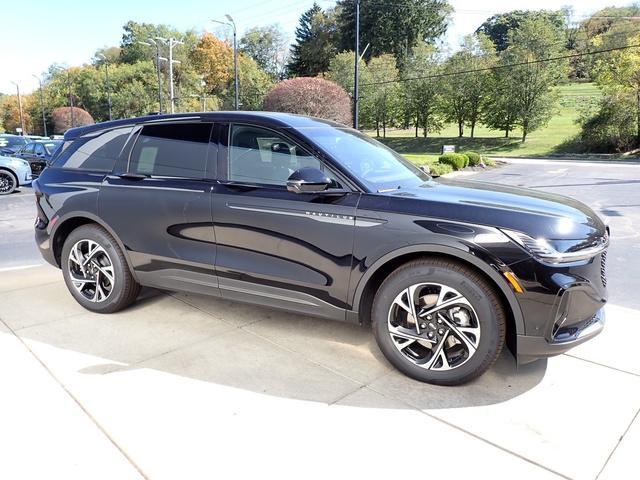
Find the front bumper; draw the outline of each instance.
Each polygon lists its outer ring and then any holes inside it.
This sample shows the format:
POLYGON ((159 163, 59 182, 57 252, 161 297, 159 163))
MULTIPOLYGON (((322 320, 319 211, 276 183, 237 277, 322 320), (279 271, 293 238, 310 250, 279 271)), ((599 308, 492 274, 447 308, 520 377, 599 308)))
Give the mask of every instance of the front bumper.
POLYGON ((529 363, 537 359, 559 355, 589 340, 602 332, 605 322, 605 316, 604 309, 600 309, 594 316, 573 329, 555 337, 550 342, 546 337, 537 336, 517 335, 517 350, 518 362, 521 364, 529 363))

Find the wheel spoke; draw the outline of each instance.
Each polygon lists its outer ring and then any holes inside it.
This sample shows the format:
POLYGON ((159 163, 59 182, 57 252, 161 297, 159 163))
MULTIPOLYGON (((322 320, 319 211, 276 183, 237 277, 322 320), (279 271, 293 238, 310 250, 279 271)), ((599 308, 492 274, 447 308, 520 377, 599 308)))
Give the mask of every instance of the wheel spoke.
POLYGON ((459 295, 453 298, 442 302, 442 303, 431 308, 423 311, 419 315, 419 317, 422 318, 444 309, 459 305, 463 305, 471 307, 470 303, 466 299, 466 298, 458 294, 459 295))
POLYGON ((113 284, 114 279, 113 274, 113 268, 111 265, 107 266, 103 266, 94 261, 95 262, 92 262, 99 271, 101 273, 108 279, 109 283, 113 284))
POLYGON ((428 338, 411 333, 409 330, 403 327, 389 325, 389 331, 391 335, 405 339, 425 341, 431 343, 435 343, 435 341, 428 338))
POLYGON ((439 313, 439 317, 453 332, 456 337, 463 342, 468 349, 470 355, 476 351, 479 329, 478 327, 461 327, 455 324, 455 322, 450 321, 446 316, 439 313), (476 339, 476 343, 474 344, 465 333, 467 332, 473 333, 476 339))
MULTIPOLYGON (((435 347, 432 355, 428 361, 423 365, 424 368, 429 369, 433 369, 438 360, 444 352, 444 345, 446 340, 448 336, 448 331, 442 337, 439 343, 435 347)), ((446 365, 448 365, 448 362, 445 357, 446 365)))

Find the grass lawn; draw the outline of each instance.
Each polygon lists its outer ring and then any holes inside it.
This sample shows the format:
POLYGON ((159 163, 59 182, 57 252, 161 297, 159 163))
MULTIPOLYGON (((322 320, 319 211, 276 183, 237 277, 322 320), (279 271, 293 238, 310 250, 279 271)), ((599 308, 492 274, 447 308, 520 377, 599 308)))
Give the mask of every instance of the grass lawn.
MULTIPOLYGON (((512 138, 504 138, 504 132, 491 130, 481 125, 476 127, 475 138, 457 137, 457 126, 452 124, 447 126, 439 133, 426 138, 415 138, 413 130, 388 130, 386 139, 379 139, 417 164, 431 163, 437 160, 443 145, 458 145, 458 151, 472 150, 485 155, 504 156, 541 156, 560 153, 571 153, 570 148, 563 144, 579 132, 579 126, 575 124, 578 114, 578 106, 601 95, 599 90, 593 83, 573 83, 558 87, 560 96, 556 113, 550 120, 547 126, 529 134, 525 143, 520 142, 521 131, 511 132, 512 138)), ((468 127, 464 134, 469 135, 468 127)), ((375 131, 368 134, 375 135, 375 131)))

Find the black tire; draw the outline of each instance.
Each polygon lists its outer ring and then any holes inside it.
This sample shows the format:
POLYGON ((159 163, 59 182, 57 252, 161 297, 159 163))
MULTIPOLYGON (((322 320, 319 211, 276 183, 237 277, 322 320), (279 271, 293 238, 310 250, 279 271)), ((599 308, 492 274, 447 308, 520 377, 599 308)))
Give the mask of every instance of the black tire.
POLYGON ((87 224, 79 227, 72 231, 66 239, 62 250, 61 267, 66 285, 73 297, 86 309, 98 313, 113 313, 125 308, 135 301, 140 291, 140 285, 136 282, 131 273, 123 253, 112 235, 97 224, 87 224), (85 241, 94 242, 104 249, 111 264, 114 280, 110 290, 106 298, 100 301, 89 299, 75 287, 71 277, 70 258, 72 248, 77 244, 85 241))
MULTIPOLYGON (((396 270, 382 283, 374 298, 371 317, 374 334, 382 353, 398 370, 412 378, 423 382, 440 385, 459 385, 470 381, 480 376, 492 366, 498 357, 504 345, 506 324, 504 308, 493 287, 477 272, 462 263, 440 258, 425 259, 408 262, 396 270), (404 339, 395 336, 395 343, 389 330, 390 318, 399 318, 391 313, 399 295, 414 285, 428 284, 427 288, 434 284, 444 285, 454 289, 468 301, 472 308, 475 326, 478 330, 478 338, 474 351, 467 347, 467 357, 461 356, 462 361, 458 366, 448 370, 426 369, 427 361, 420 366, 408 357, 414 358, 414 351, 403 349, 404 339)), ((428 359, 436 348, 428 350, 413 340, 414 347, 409 348, 424 351, 428 359)), ((454 337, 451 343, 459 342, 450 328, 446 333, 440 337, 444 348, 448 334, 454 337)), ((460 342, 461 346, 453 345, 459 351, 464 349, 464 342, 460 342)), ((427 334, 430 326, 422 331, 422 335, 427 334)), ((425 307, 424 312, 433 307, 425 307)), ((397 312, 403 312, 395 306, 397 312)))
POLYGON ((16 176, 13 172, 4 169, 0 169, 0 195, 7 195, 13 193, 19 186, 18 178, 16 176))

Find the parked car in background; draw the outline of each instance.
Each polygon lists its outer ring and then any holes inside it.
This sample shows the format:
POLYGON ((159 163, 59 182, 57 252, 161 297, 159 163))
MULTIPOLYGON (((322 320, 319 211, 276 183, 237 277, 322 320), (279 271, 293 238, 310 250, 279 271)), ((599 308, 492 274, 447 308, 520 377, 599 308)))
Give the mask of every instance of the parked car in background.
POLYGON ((35 179, 39 175, 46 166, 58 147, 62 144, 62 140, 37 140, 29 143, 20 148, 13 156, 28 161, 31 167, 32 173, 35 179))
POLYGON ((14 153, 29 142, 29 140, 22 136, 10 134, 0 134, 0 155, 10 155, 14 153))
POLYGON ((29 163, 25 160, 18 158, 5 156, 0 156, 0 195, 5 195, 13 193, 18 187, 31 184, 32 178, 32 173, 29 163))
POLYGON ((256 112, 214 112, 154 116, 110 122, 72 129, 65 134, 65 149, 60 148, 34 185, 37 215, 35 226, 36 242, 46 260, 61 269, 67 287, 76 300, 88 310, 105 314, 121 310, 136 301, 141 285, 210 295, 332 319, 371 325, 381 351, 396 368, 417 380, 444 385, 468 382, 490 368, 506 343, 522 362, 559 354, 597 335, 604 326, 603 308, 607 299, 605 262, 610 230, 592 209, 573 199, 536 190, 455 179, 434 180, 387 147, 360 132, 329 121, 280 113, 256 112))

